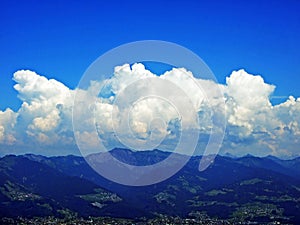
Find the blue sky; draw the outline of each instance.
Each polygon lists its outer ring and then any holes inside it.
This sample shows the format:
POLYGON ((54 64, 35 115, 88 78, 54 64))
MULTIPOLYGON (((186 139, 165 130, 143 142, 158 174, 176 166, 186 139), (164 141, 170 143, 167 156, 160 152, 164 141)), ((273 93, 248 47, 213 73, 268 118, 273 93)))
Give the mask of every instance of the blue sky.
MULTIPOLYGON (((74 154, 74 136, 72 128, 72 97, 75 89, 88 66, 101 55, 113 48, 129 42, 144 40, 162 40, 176 43, 189 49, 201 57, 212 70, 226 95, 228 111, 227 120, 228 124, 223 145, 223 153, 228 152, 239 155, 250 153, 257 155, 271 154, 288 157, 299 156, 298 148, 300 141, 300 16, 300 4, 298 0, 276 1, 188 1, 70 1, 66 0, 38 1, 19 1, 13 0, 0 2, 0 87, 1 92, 0 109, 0 154, 15 153, 23 153, 27 151, 44 154, 74 154), (269 105, 269 100, 274 104, 284 103, 279 106, 273 107, 269 105), (26 69, 31 71, 18 71, 26 69), (262 76, 252 76, 258 74, 262 76)), ((110 81, 117 88, 111 92, 118 93, 123 82, 129 82, 124 74, 139 78, 137 71, 148 74, 143 66, 137 64, 134 69, 121 64, 110 81)), ((164 79, 169 79, 179 84, 184 83, 182 71, 175 70, 163 75, 164 79)), ((102 134, 109 141, 116 142, 106 137, 112 137, 109 119, 97 121, 107 128, 102 134)), ((175 127, 176 115, 170 111, 169 115, 164 115, 167 119, 167 125, 175 127)), ((146 133, 141 130, 144 121, 137 121, 137 131, 141 138, 145 138, 146 133)), ((101 114, 110 112, 111 103, 99 105, 101 114)), ((213 88, 220 86, 198 79, 198 82, 213 88)), ((192 95, 201 96, 187 83, 192 95)), ((141 109, 151 102, 151 106, 159 103, 150 101, 142 104, 141 109)), ((204 107, 202 115, 206 115, 208 109, 204 107)), ((139 111, 135 114, 139 117, 143 111, 139 111)))
POLYGON ((205 61, 215 74, 220 83, 224 83, 226 77, 235 69, 244 68, 253 74, 261 74, 267 82, 277 86, 274 94, 279 96, 300 95, 300 43, 300 2, 296 0, 282 1, 223 1, 59 1, 12 1, 1 1, 0 26, 0 80, 1 96, 0 109, 4 110, 7 106, 17 110, 20 103, 13 88, 12 74, 19 69, 30 69, 47 76, 61 81, 68 86, 74 88, 87 67, 99 56, 114 47, 132 41, 152 39, 170 41, 184 46, 195 52, 205 61))

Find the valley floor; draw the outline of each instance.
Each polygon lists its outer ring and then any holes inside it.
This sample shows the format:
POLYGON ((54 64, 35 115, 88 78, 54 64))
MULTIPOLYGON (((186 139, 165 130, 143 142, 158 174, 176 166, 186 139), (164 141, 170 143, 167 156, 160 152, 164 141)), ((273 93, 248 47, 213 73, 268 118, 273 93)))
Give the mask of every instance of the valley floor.
POLYGON ((23 225, 32 225, 30 224, 39 225, 47 225, 51 224, 60 225, 108 225, 106 224, 115 225, 176 225, 190 224, 211 225, 230 225, 241 224, 246 225, 255 224, 266 225, 287 224, 285 223, 281 223, 278 221, 268 222, 264 223, 260 222, 252 221, 236 222, 232 220, 225 220, 206 218, 202 218, 184 219, 177 217, 166 217, 162 216, 157 218, 152 219, 148 219, 142 218, 138 220, 126 219, 119 218, 99 217, 90 217, 86 219, 81 218, 77 218, 63 219, 52 217, 44 217, 26 218, 20 217, 16 219, 8 218, 4 218, 0 219, 0 223, 3 225, 16 225, 14 224, 23 225))

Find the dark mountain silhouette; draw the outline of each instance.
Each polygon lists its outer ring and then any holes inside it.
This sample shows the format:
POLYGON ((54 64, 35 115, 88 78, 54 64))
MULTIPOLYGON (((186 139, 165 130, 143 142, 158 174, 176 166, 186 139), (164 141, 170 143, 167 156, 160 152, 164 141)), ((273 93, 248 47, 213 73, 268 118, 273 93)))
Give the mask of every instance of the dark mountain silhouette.
MULTIPOLYGON (((0 179, 1 216, 16 216, 20 214, 29 216, 58 215, 69 213, 76 213, 81 216, 96 215, 103 215, 115 217, 127 217, 134 218, 143 216, 150 217, 162 214, 185 217, 190 216, 195 212, 205 213, 211 217, 228 218, 255 218, 259 221, 272 221, 272 218, 280 221, 293 223, 300 222, 300 179, 299 158, 292 160, 283 160, 271 157, 262 158, 251 156, 237 158, 222 156, 217 156, 212 164, 205 171, 200 172, 198 168, 201 156, 193 156, 186 165, 172 177, 160 183, 152 185, 139 187, 121 185, 108 180, 96 173, 81 156, 73 156, 47 157, 29 154, 21 156, 7 156, 0 159, 0 179), (15 196, 29 195, 23 199, 15 196)), ((125 149, 115 149, 110 152, 114 157, 128 164, 142 166, 159 162, 167 158, 170 153, 157 150, 141 152, 135 152, 125 149)), ((98 154, 90 156, 89 160, 95 158, 98 154)), ((176 160, 184 156, 176 155, 176 160)))

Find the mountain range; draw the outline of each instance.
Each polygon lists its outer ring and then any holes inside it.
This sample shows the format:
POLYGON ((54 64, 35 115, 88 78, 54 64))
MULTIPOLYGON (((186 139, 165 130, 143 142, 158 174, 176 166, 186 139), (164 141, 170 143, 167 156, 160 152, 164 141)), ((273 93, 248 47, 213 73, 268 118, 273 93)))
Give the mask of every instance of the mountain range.
MULTIPOLYGON (((93 216, 103 216, 125 218, 151 218, 161 215, 188 217, 206 216, 213 218, 228 219, 232 221, 280 221, 284 223, 300 223, 300 157, 289 160, 283 160, 272 156, 262 157, 256 157, 249 155, 243 157, 217 156, 214 161, 206 170, 201 172, 198 168, 201 156, 193 156, 184 167, 173 176, 163 182, 146 186, 128 186, 115 183, 101 176, 90 167, 85 158, 71 155, 67 156, 49 157, 39 155, 28 154, 24 155, 8 155, 0 158, 0 217, 18 217, 53 216, 57 217, 76 216, 84 217, 93 216)), ((150 165, 166 159, 170 153, 158 150, 137 152, 126 149, 114 149, 107 153, 98 154, 110 154, 122 161, 136 166, 150 165)), ((86 158, 94 159, 95 155, 91 155, 86 158)), ((178 155, 179 159, 186 156, 178 155)))

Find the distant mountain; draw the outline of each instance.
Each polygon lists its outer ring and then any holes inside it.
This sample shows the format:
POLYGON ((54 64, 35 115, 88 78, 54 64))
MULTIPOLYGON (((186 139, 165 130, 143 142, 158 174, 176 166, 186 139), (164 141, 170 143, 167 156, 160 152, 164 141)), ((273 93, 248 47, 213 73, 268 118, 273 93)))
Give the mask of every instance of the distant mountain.
POLYGON ((233 158, 238 158, 238 157, 228 152, 227 152, 222 156, 226 157, 233 158))
POLYGON ((292 159, 286 160, 282 160, 273 156, 268 156, 265 158, 268 158, 274 161, 284 167, 291 170, 295 173, 294 175, 298 177, 300 177, 300 157, 299 157, 292 159))
MULTIPOLYGON (((0 216, 45 216, 49 215, 60 216, 65 216, 65 214, 72 214, 76 213, 82 216, 93 216, 108 215, 116 213, 113 206, 117 204, 120 209, 126 209, 130 208, 118 195, 102 188, 88 180, 74 176, 70 176, 48 165, 47 162, 52 162, 45 157, 32 155, 20 156, 14 156, 10 155, 0 159, 0 197, 1 201, 0 208, 0 216)), ((71 162, 76 164, 76 161, 71 162)))
POLYGON ((236 161, 244 165, 252 167, 261 168, 276 172, 292 177, 296 179, 300 179, 300 158, 296 158, 291 160, 283 160, 273 156, 269 156, 261 158, 252 156, 246 156, 236 159, 236 161))
MULTIPOLYGON (((1 216, 17 216, 18 212, 14 209, 20 207, 22 215, 60 215, 63 209, 63 212, 76 213, 82 216, 93 215, 104 215, 116 217, 127 217, 134 218, 143 216, 152 217, 160 214, 184 217, 192 217, 198 215, 203 215, 228 219, 232 221, 278 221, 290 223, 300 223, 300 179, 299 158, 292 160, 282 160, 270 157, 261 158, 250 156, 235 158, 224 156, 217 156, 207 170, 200 172, 198 168, 201 157, 197 156, 192 157, 183 169, 170 178, 160 183, 148 186, 139 187, 125 186, 111 182, 96 173, 87 163, 83 157, 74 156, 48 157, 33 155, 26 155, 22 156, 7 156, 0 159, 0 178, 1 216), (20 193, 30 194, 25 203, 30 204, 32 209, 30 214, 24 209, 24 201, 13 196, 24 196, 20 193), (45 212, 41 210, 41 205, 52 209, 45 212), (20 194, 11 194, 15 191, 20 194)), ((141 152, 136 152, 125 149, 114 149, 110 153, 119 160, 132 165, 149 165, 163 160, 168 157, 170 153, 157 150, 141 152)), ((98 155, 90 155, 89 160, 96 159, 98 155)), ((176 155, 176 160, 184 156, 176 155)))

